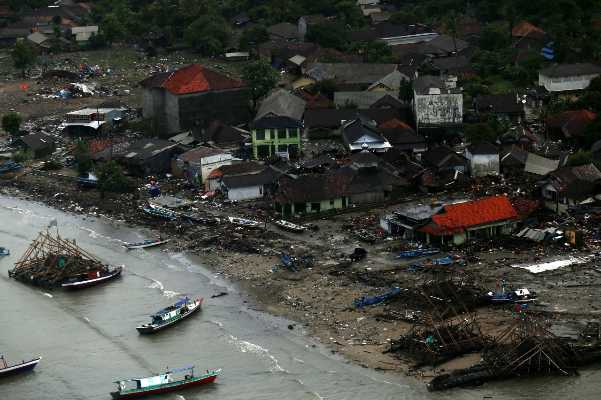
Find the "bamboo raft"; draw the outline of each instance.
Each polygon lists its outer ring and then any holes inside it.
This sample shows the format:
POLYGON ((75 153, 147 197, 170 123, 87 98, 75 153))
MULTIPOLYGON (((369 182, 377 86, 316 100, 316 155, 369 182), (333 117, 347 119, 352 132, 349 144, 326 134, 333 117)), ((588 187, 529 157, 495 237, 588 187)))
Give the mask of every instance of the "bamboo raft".
POLYGON ((75 241, 62 238, 58 233, 54 236, 47 231, 42 231, 16 263, 13 269, 9 271, 9 276, 22 282, 44 287, 58 287, 66 280, 71 277, 93 271, 109 272, 109 267, 97 258, 77 245, 75 241))

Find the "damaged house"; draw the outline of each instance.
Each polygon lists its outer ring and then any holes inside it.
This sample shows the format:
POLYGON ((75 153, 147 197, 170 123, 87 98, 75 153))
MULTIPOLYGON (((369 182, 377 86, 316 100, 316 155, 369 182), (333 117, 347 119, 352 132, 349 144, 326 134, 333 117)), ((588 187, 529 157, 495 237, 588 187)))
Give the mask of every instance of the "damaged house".
POLYGON ((286 158, 296 158, 300 154, 301 146, 301 135, 303 127, 303 115, 305 111, 306 102, 302 99, 285 90, 281 89, 274 92, 263 100, 252 125, 252 150, 253 158, 258 159, 267 158, 276 155, 286 158))
POLYGON ((193 64, 174 71, 158 73, 144 80, 140 84, 143 89, 143 117, 151 120, 154 132, 171 136, 176 133, 196 127, 208 127, 212 121, 217 120, 227 124, 237 124, 247 122, 250 117, 250 110, 249 103, 250 97, 248 88, 243 82, 225 75, 198 64, 193 64))
POLYGON ((410 184, 406 179, 395 174, 394 169, 382 161, 372 153, 365 151, 351 155, 350 163, 337 169, 329 170, 323 174, 309 174, 296 176, 288 175, 282 176, 279 181, 279 186, 275 196, 275 209, 285 216, 321 213, 348 207, 352 204, 368 204, 379 203, 398 197, 401 193, 405 193, 410 184))
POLYGON ((384 152, 392 147, 388 140, 384 137, 376 126, 376 122, 360 115, 353 120, 344 122, 341 129, 342 133, 342 138, 345 145, 350 152, 356 152, 366 150, 376 152, 384 152))
POLYGON ((471 239, 495 237, 501 235, 509 235, 515 227, 518 219, 518 214, 506 196, 493 196, 470 201, 443 206, 439 212, 431 217, 431 221, 426 225, 417 229, 417 235, 428 243, 434 243, 458 245, 464 244, 471 239))
POLYGON ((540 182, 541 192, 545 207, 558 213, 565 213, 570 206, 577 205, 582 201, 601 192, 601 173, 593 163, 577 166, 563 167, 551 172, 546 179, 540 182))
POLYGON ((430 128, 441 128, 456 127, 461 125, 463 121, 463 95, 461 89, 454 87, 441 79, 433 76, 424 76, 414 80, 414 110, 417 129, 430 128))
POLYGON ((154 139, 140 139, 138 141, 114 150, 113 155, 114 159, 124 166, 132 175, 143 176, 147 176, 157 174, 170 173, 172 169, 171 162, 178 151, 177 144, 166 140, 154 139))
POLYGON ((232 156, 229 152, 219 149, 201 146, 182 153, 176 158, 173 170, 175 176, 184 176, 190 183, 200 186, 205 182, 212 171, 222 166, 231 164, 235 161, 239 161, 232 156))
POLYGON ((465 149, 465 157, 469 160, 470 172, 472 177, 479 177, 491 175, 499 175, 500 171, 500 159, 497 147, 489 143, 480 143, 472 145, 465 149))

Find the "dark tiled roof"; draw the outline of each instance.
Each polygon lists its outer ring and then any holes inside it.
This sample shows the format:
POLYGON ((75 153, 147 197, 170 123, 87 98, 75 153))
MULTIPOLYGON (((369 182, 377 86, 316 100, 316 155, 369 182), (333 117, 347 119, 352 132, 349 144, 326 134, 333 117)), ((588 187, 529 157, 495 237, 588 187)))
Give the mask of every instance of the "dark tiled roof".
POLYGON ((475 100, 476 109, 481 112, 489 112, 503 114, 521 114, 523 111, 523 105, 518 99, 516 94, 499 94, 497 95, 484 95, 478 96, 475 100))
POLYGON ((371 84, 383 78, 392 72, 397 68, 396 64, 377 64, 355 63, 313 63, 307 68, 306 75, 311 78, 317 81, 332 79, 338 83, 355 84, 371 84))
POLYGON ((169 151, 178 145, 177 144, 166 140, 156 139, 140 139, 132 144, 124 150, 124 152, 119 154, 120 158, 128 160, 133 160, 144 161, 153 157, 165 151, 169 151))
POLYGON ((196 162, 203 158, 225 153, 222 149, 218 149, 207 147, 201 146, 194 149, 188 151, 180 155, 179 158, 184 161, 191 162, 196 162))
POLYGON ((19 139, 21 141, 29 148, 34 151, 48 147, 53 145, 56 141, 52 136, 42 133, 38 133, 34 134, 31 134, 23 136, 19 139))
POLYGON ((428 33, 432 33, 433 31, 430 27, 421 24, 405 25, 398 25, 390 23, 381 23, 360 31, 351 32, 348 37, 353 41, 372 41, 377 39, 394 37, 398 37, 428 33))
POLYGON ((243 131, 222 123, 219 121, 214 121, 202 136, 202 141, 212 142, 216 145, 220 145, 237 144, 242 143, 244 139, 243 131))
POLYGON ((223 176, 231 176, 251 173, 255 172, 256 173, 263 170, 265 168, 263 164, 253 161, 249 161, 230 165, 221 166, 219 169, 222 173, 223 176))
POLYGON ((465 160, 465 158, 457 153, 453 150, 447 146, 442 145, 430 149, 424 153, 422 157, 424 161, 433 166, 440 167, 444 165, 448 160, 455 159, 461 159, 465 160))
POLYGON ((266 29, 270 34, 279 37, 287 39, 296 39, 298 36, 298 30, 297 25, 285 22, 283 22, 271 26, 266 29))
POLYGON ((347 143, 354 143, 359 139, 364 136, 368 136, 372 138, 376 141, 384 142, 385 140, 380 133, 376 126, 374 125, 366 119, 362 118, 358 118, 353 121, 346 123, 343 127, 342 135, 347 143))
POLYGON ((429 89, 434 88, 439 89, 441 93, 451 93, 460 92, 460 89, 448 89, 445 84, 443 80, 436 76, 421 76, 414 80, 413 87, 417 94, 429 94, 429 89))
POLYGON ((274 183, 280 174, 271 168, 265 168, 264 170, 258 173, 247 174, 231 176, 225 176, 221 179, 224 185, 229 188, 236 188, 253 186, 268 185, 274 183))
POLYGON ((256 116, 255 122, 269 115, 281 117, 286 117, 296 121, 301 121, 305 110, 306 102, 302 99, 283 89, 279 89, 272 93, 262 101, 256 116))
POLYGON ((349 169, 342 168, 326 174, 299 175, 296 179, 286 176, 282 176, 279 181, 279 188, 276 197, 278 202, 283 203, 312 202, 338 198, 345 196, 347 188, 352 180, 354 173, 349 169))
MULTIPOLYGON (((359 112, 355 109, 315 109, 313 110, 306 110, 304 118, 305 126, 311 129, 314 128, 327 128, 334 129, 341 126, 341 121, 354 119, 359 112)), ((368 109, 360 111, 360 114, 364 115, 372 119, 378 123, 399 117, 397 110, 391 109, 368 109)))
POLYGON ((577 63, 573 64, 558 64, 554 66, 540 70, 539 74, 550 77, 565 77, 583 75, 601 74, 601 67, 597 65, 589 63, 577 63))
POLYGON ((470 153, 476 155, 485 155, 498 154, 499 152, 497 147, 490 143, 485 142, 472 145, 469 148, 470 153))

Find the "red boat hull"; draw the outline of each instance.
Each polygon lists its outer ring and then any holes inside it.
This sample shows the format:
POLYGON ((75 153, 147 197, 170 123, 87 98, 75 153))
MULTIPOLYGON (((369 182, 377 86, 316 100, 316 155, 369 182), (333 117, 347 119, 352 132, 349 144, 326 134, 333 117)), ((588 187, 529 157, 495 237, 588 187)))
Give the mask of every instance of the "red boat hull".
POLYGON ((217 375, 213 375, 203 379, 195 381, 182 384, 181 385, 151 390, 125 394, 123 395, 116 392, 111 394, 114 399, 125 399, 138 398, 146 396, 158 394, 175 391, 205 384, 212 383, 217 379, 217 375))

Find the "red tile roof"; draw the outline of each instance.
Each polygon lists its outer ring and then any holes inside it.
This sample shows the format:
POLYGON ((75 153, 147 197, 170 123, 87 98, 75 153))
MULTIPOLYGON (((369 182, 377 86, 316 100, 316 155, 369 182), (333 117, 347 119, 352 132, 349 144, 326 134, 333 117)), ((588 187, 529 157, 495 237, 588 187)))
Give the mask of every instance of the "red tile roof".
POLYGON ((231 78, 221 73, 212 70, 198 64, 192 64, 171 73, 161 73, 150 77, 141 82, 142 86, 149 87, 161 87, 174 94, 185 94, 240 88, 246 85, 240 80, 231 78))
POLYGON ((444 206, 443 213, 434 215, 430 224, 420 229, 421 231, 435 235, 441 235, 461 232, 467 228, 508 220, 517 219, 518 215, 516 211, 509 200, 506 196, 497 196, 478 199, 478 200, 444 206))
POLYGON ((546 35, 545 31, 538 27, 532 24, 527 21, 522 21, 515 25, 512 29, 512 36, 517 37, 522 37, 527 36, 534 33, 541 35, 546 35))
POLYGON ((583 109, 580 110, 566 111, 556 115, 547 118, 547 124, 549 128, 560 129, 567 137, 579 136, 583 135, 587 126, 597 118, 597 114, 593 112, 583 109))
POLYGON ((393 118, 391 119, 380 124, 380 125, 377 126, 382 129, 408 129, 412 130, 412 129, 409 125, 402 121, 396 118, 393 118))

